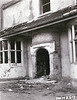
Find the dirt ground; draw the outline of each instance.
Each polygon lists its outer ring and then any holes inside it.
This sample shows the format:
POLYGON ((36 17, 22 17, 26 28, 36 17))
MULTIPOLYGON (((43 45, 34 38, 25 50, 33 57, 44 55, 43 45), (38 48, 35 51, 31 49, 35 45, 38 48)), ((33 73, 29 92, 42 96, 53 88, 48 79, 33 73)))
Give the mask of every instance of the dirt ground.
POLYGON ((32 80, 28 81, 22 81, 7 83, 9 82, 4 83, 0 83, 0 100, 77 100, 77 89, 72 87, 70 83, 62 81, 60 82, 45 82, 47 81, 43 82, 45 81, 41 82, 37 82, 36 80, 36 82, 32 80))

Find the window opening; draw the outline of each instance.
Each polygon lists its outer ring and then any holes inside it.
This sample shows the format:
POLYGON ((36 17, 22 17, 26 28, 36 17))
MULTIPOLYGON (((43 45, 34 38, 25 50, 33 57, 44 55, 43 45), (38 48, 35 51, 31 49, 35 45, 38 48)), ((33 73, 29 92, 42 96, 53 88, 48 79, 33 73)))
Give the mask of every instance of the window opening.
POLYGON ((10 58, 12 64, 13 63, 21 63, 21 50, 22 52, 21 47, 21 41, 10 41, 10 46, 8 46, 9 42, 6 40, 2 40, 4 41, 0 41, 0 63, 8 63, 8 59, 10 58), (8 51, 9 50, 11 51, 8 51), (9 56, 10 54, 10 57, 9 56))
POLYGON ((50 0, 42 0, 41 5, 41 7, 42 13, 46 13, 46 12, 50 11, 50 0))
POLYGON ((2 41, 0 41, 0 63, 8 63, 8 41, 6 40, 2 41), (4 54, 4 58, 3 56, 4 54), (3 61, 3 59, 4 59, 4 60, 3 61))
POLYGON ((8 42, 9 41, 5 40, 4 39, 3 44, 4 56, 4 63, 8 63, 8 42))
POLYGON ((21 63, 21 41, 12 41, 10 42, 11 48, 11 63, 21 63))
POLYGON ((72 55, 71 53, 72 62, 76 62, 77 60, 77 25, 72 25, 71 32, 71 42, 70 40, 71 46, 71 51, 72 55))

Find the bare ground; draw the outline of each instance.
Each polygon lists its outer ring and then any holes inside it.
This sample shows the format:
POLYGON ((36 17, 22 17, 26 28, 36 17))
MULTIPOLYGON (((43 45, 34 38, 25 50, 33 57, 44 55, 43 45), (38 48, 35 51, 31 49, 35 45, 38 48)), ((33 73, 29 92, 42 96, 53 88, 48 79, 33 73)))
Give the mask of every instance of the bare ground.
POLYGON ((21 79, 21 81, 9 83, 8 82, 4 83, 0 83, 0 100, 77 100, 77 88, 73 88, 71 84, 65 81, 55 82, 47 81, 49 82, 45 81, 42 81, 40 82, 36 80, 36 81, 31 80, 29 81, 22 81, 21 79))

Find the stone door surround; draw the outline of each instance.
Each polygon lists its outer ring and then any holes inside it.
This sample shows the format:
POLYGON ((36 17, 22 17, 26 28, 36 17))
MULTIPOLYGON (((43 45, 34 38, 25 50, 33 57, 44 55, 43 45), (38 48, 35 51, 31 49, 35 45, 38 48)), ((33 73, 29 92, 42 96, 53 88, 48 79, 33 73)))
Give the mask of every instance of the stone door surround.
POLYGON ((32 77, 34 78, 36 75, 36 53, 38 49, 42 48, 47 50, 49 54, 49 58, 50 68, 50 75, 53 75, 53 54, 55 50, 55 41, 54 41, 47 43, 43 43, 35 45, 32 45, 30 48, 31 55, 32 59, 32 77))

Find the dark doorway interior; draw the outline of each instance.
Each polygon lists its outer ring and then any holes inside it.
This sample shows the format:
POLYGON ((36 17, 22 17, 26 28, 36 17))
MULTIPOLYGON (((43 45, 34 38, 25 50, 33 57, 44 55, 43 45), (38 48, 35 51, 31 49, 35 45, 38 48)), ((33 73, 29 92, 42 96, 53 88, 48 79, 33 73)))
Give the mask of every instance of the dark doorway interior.
POLYGON ((36 57, 37 55, 36 60, 36 68, 37 66, 36 70, 37 68, 37 73, 36 77, 40 77, 45 75, 49 75, 50 73, 49 59, 49 55, 47 50, 45 49, 39 49, 37 52, 36 57))

